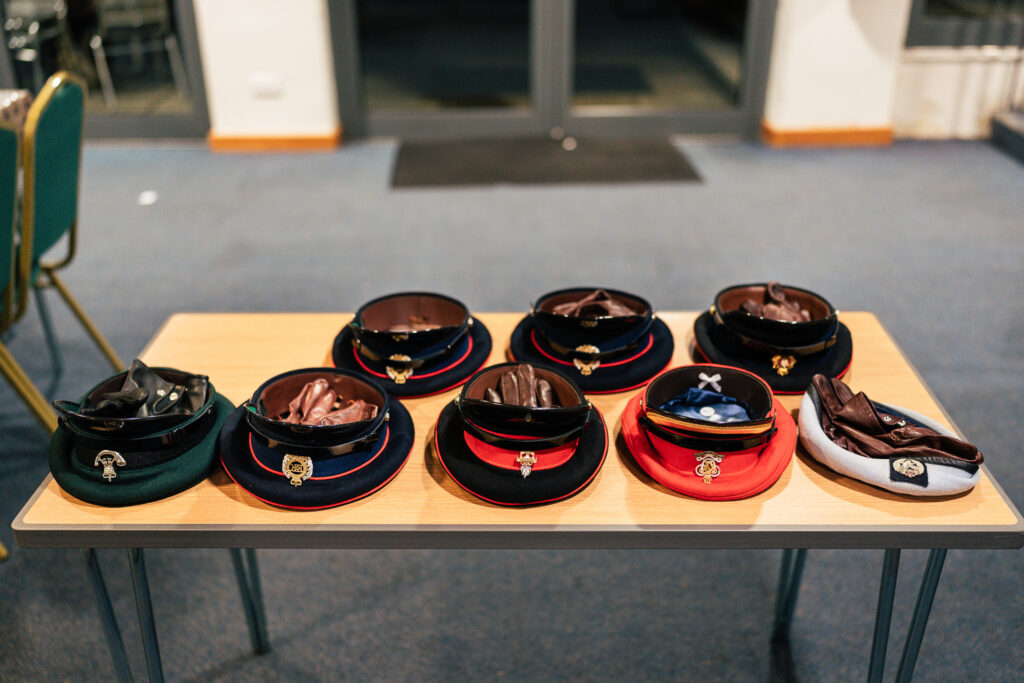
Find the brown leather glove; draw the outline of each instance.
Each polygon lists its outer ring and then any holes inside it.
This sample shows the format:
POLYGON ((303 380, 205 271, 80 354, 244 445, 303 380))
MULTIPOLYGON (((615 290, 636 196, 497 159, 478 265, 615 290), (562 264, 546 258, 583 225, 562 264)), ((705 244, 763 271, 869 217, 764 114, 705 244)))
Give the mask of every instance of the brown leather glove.
POLYGON ((496 403, 533 407, 551 407, 555 406, 551 384, 542 378, 536 378, 534 368, 527 364, 520 364, 515 371, 507 370, 501 374, 498 387, 494 388, 488 388, 485 392, 486 400, 496 403))
POLYGON ((620 317, 638 315, 640 312, 634 310, 620 300, 613 297, 603 290, 599 289, 584 297, 574 302, 568 302, 557 305, 552 308, 552 312, 562 315, 581 317, 586 315, 595 316, 606 315, 620 317))
POLYGON ((804 322, 812 320, 809 311, 800 307, 799 303, 787 299, 786 294, 779 282, 773 281, 767 284, 763 302, 758 302, 753 299, 746 299, 741 304, 741 309, 753 315, 779 321, 796 322, 804 322))
POLYGON ((346 400, 340 397, 331 389, 326 379, 318 379, 305 384, 299 394, 289 404, 289 414, 282 419, 287 423, 313 425, 338 425, 373 418, 377 413, 377 407, 362 400, 346 400))
POLYGON ((854 395, 851 389, 840 380, 817 374, 811 380, 821 400, 821 415, 823 430, 829 438, 843 449, 871 458, 911 457, 924 458, 949 458, 978 465, 983 462, 983 455, 973 444, 940 434, 930 429, 913 425, 897 416, 881 413, 863 392, 854 395))

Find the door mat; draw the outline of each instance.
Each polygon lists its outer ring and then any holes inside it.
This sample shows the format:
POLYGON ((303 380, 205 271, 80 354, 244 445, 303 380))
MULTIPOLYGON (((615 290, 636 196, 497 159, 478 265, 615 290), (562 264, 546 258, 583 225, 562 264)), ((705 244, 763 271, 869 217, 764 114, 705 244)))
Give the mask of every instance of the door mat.
POLYGON ((471 140, 445 142, 417 142, 401 144, 393 170, 392 187, 476 186, 503 184, 682 182, 700 182, 700 177, 683 154, 665 138, 582 138, 568 143, 547 138, 471 140))

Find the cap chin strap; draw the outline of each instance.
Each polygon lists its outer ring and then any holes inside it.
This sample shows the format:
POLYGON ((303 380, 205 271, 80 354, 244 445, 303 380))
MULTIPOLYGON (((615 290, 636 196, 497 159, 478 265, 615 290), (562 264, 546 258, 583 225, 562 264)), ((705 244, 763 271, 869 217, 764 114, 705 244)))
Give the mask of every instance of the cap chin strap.
POLYGON ((417 368, 450 355, 456 346, 465 338, 471 326, 467 324, 462 326, 458 332, 447 344, 436 348, 422 355, 414 356, 399 353, 383 354, 372 349, 359 337, 357 328, 353 327, 352 346, 363 356, 372 361, 385 364, 388 377, 398 384, 404 384, 417 368))
POLYGON ((798 346, 784 346, 771 344, 761 341, 739 331, 729 324, 717 307, 712 307, 712 315, 715 323, 723 328, 731 335, 738 339, 743 345, 756 351, 771 354, 787 354, 797 356, 808 356, 829 349, 838 342, 838 321, 834 320, 829 335, 825 338, 811 344, 798 346))
POLYGON ((768 443, 777 431, 773 420, 771 428, 762 433, 751 437, 741 438, 732 437, 715 439, 697 437, 669 430, 656 424, 646 416, 642 414, 638 420, 645 430, 677 446, 696 451, 732 452, 751 449, 768 443))
POLYGON ((564 433, 544 438, 517 438, 496 434, 482 428, 467 419, 462 422, 475 437, 488 444, 504 449, 526 451, 536 451, 563 445, 571 441, 579 439, 591 423, 588 418, 583 424, 576 426, 564 433))

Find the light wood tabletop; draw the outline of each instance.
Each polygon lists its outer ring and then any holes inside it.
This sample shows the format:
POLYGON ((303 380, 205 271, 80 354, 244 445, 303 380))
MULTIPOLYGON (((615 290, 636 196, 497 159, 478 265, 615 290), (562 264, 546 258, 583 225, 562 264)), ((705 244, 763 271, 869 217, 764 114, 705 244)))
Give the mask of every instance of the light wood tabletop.
MULTIPOLYGON (((458 389, 435 396, 404 401, 415 421, 416 441, 406 466, 390 484, 365 499, 333 509, 304 512, 276 509, 246 494, 220 470, 191 489, 161 501, 124 508, 108 508, 84 503, 65 493, 48 476, 13 523, 17 542, 26 547, 558 547, 578 548, 595 547, 1019 547, 1024 545, 1024 521, 986 469, 972 492, 936 499, 912 498, 874 488, 825 469, 799 448, 790 466, 773 486, 761 494, 739 501, 699 501, 671 491, 653 481, 635 465, 618 436, 620 413, 635 391, 590 397, 607 420, 611 441, 607 461, 590 486, 575 497, 549 505, 519 509, 490 505, 461 490, 445 473, 429 445, 436 416, 458 389)), ((144 362, 208 374, 219 392, 238 405, 267 378, 286 370, 324 365, 334 336, 352 316, 344 313, 181 313, 169 318, 141 355, 144 362)), ((863 311, 840 314, 854 339, 854 360, 847 383, 878 401, 915 410, 949 425, 947 416, 874 315, 863 311)), ((690 363, 694 312, 660 312, 676 338, 673 366, 690 363)), ((504 361, 507 341, 520 313, 478 313, 495 341, 490 363, 504 361)), ((795 416, 799 395, 780 399, 795 416)), ((989 460, 1010 454, 986 453, 989 460)))

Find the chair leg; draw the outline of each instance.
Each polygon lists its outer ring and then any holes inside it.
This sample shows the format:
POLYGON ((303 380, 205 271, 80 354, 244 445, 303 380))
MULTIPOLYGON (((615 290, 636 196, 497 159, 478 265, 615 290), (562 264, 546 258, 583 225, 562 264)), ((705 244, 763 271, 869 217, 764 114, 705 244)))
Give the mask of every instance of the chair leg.
POLYGON ((118 103, 109 69, 107 58, 103 46, 102 38, 98 35, 94 35, 90 40, 90 47, 92 51, 95 65, 107 109, 115 109, 118 103))
POLYGON ((0 370, 31 411, 36 419, 47 432, 52 434, 57 429, 57 417, 46 400, 31 381, 4 345, 0 343, 0 370))
POLYGON ((53 398, 60 381, 64 368, 61 355, 48 305, 46 303, 43 292, 44 287, 35 286, 34 291, 37 307, 44 334, 44 338, 51 358, 52 376, 50 384, 43 393, 48 397, 53 398))
POLYGON ((45 270, 46 274, 54 286, 64 299, 67 304, 116 371, 123 371, 125 366, 113 348, 92 321, 55 272, 51 270, 45 270))
POLYGON ((6 561, 9 557, 9 553, 1 541, 0 543, 0 563, 6 561))
POLYGON ((175 35, 172 33, 165 37, 164 41, 168 56, 172 72, 172 76, 178 93, 182 98, 187 99, 191 96, 186 72, 178 42, 175 35))

